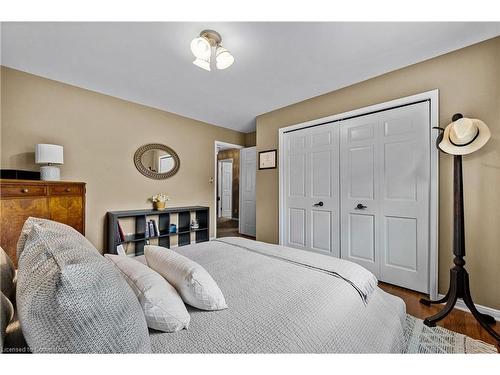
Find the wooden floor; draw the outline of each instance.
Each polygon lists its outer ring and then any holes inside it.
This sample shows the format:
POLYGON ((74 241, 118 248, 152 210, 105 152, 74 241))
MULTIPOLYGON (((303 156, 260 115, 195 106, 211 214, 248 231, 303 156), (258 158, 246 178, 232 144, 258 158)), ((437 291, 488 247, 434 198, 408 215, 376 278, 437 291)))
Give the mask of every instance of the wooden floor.
MULTIPOLYGON (((496 346, 500 353, 500 346, 479 324, 470 313, 455 308, 448 316, 436 324, 452 331, 458 332, 471 337, 488 343, 496 346)), ((426 306, 419 303, 420 298, 425 297, 423 294, 413 291, 387 284, 378 282, 380 287, 387 292, 400 297, 405 301, 408 313, 418 318, 423 319, 440 311, 443 305, 436 305, 426 306)), ((496 326, 494 326, 495 330, 500 334, 500 322, 497 322, 496 326)))
POLYGON ((246 236, 239 233, 238 220, 226 218, 217 218, 217 238, 226 237, 242 237, 255 240, 255 237, 246 236))

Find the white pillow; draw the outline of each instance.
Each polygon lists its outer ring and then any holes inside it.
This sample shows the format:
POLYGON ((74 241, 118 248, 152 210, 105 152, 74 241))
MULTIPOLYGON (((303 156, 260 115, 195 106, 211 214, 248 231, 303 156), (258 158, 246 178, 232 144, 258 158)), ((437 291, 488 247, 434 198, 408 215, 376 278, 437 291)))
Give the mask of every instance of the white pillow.
POLYGON ((148 327, 165 332, 173 332, 181 330, 188 327, 190 320, 190 316, 181 298, 173 286, 168 283, 162 276, 148 267, 133 259, 126 256, 122 256, 105 254, 105 256, 115 267, 119 271, 135 293, 142 307, 148 327))
POLYGON ((202 266, 191 260, 171 250, 160 246, 146 245, 144 251, 148 266, 155 270, 177 289, 183 300, 188 304, 199 309, 206 310, 221 310, 227 308, 227 304, 221 291, 216 283, 210 275, 202 266))

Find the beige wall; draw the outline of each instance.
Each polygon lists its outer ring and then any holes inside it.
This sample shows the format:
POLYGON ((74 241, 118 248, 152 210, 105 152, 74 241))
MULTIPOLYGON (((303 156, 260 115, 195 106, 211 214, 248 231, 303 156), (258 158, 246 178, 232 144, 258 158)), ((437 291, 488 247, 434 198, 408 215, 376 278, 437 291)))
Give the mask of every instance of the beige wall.
POLYGON ((245 133, 245 146, 248 147, 256 146, 256 132, 245 133))
MULTIPOLYGON (((1 110, 2 114, 1 135, 1 167, 35 170, 39 169, 34 163, 34 144, 39 143, 53 143, 63 145, 65 162, 61 169, 62 179, 87 182, 87 202, 86 235, 98 248, 102 250, 105 212, 113 210, 150 208, 147 198, 158 192, 167 192, 171 199, 170 206, 197 205, 207 205, 214 212, 214 184, 209 184, 209 178, 214 177, 214 141, 218 140, 241 145, 245 144, 245 134, 204 123, 163 111, 140 105, 3 67, 1 73, 1 110), (179 172, 171 178, 158 181, 146 178, 136 170, 133 161, 133 154, 139 146, 154 142, 166 144, 178 153, 181 163, 179 172)), ((214 222, 210 224, 213 236, 214 222)))
MULTIPOLYGON (((411 66, 311 99, 257 117, 257 151, 278 148, 278 128, 347 111, 434 89, 439 89, 439 111, 440 125, 446 126, 454 113, 460 112, 469 117, 482 119, 491 129, 492 139, 483 149, 464 158, 464 179, 466 223, 467 267, 471 275, 472 291, 477 303, 499 309, 500 303, 500 204, 500 37, 472 46, 411 66)), ((447 291, 448 273, 452 258, 452 157, 440 154, 440 162, 439 283, 440 292, 447 291)), ((278 241, 278 169, 257 171, 257 239, 274 243, 278 241)))

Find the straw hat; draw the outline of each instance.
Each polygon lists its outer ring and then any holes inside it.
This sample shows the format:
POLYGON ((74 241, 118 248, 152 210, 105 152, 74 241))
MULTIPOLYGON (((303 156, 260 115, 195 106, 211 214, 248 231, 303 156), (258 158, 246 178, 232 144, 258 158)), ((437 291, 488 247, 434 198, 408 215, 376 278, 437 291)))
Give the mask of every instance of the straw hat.
POLYGON ((451 123, 445 128, 442 141, 439 144, 439 148, 446 153, 454 155, 464 155, 469 154, 479 149, 485 145, 490 138, 491 134, 486 124, 480 120, 477 119, 461 118, 451 123))

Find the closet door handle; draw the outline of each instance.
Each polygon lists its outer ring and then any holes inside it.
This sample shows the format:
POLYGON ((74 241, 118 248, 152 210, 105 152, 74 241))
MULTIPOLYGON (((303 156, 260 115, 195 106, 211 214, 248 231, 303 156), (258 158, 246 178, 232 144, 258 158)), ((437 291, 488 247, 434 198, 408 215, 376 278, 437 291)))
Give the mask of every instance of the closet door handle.
POLYGON ((321 201, 313 205, 315 207, 321 207, 325 204, 321 201))
POLYGON ((368 207, 360 203, 354 208, 357 209, 365 209, 368 207))

